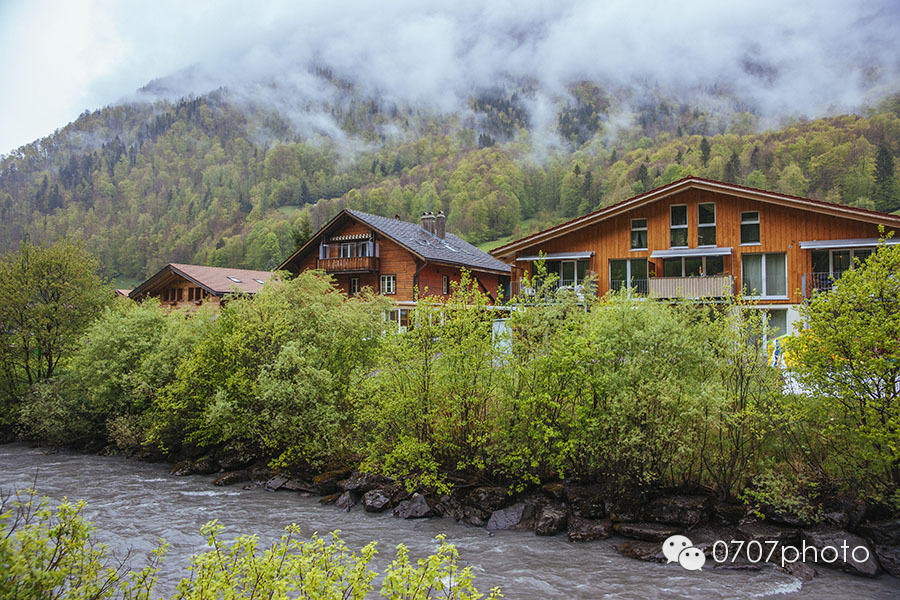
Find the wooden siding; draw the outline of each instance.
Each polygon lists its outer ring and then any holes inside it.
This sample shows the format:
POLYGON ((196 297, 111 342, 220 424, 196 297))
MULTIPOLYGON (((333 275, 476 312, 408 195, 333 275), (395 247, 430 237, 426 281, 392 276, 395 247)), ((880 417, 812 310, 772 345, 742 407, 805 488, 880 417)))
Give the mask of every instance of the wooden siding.
MULTIPOLYGON (((662 275, 662 259, 650 259, 651 252, 670 248, 670 206, 680 204, 687 205, 688 227, 688 248, 696 248, 698 239, 698 203, 714 202, 716 206, 716 246, 733 248, 733 254, 724 257, 725 272, 734 276, 738 286, 741 286, 741 255, 752 253, 786 253, 788 302, 797 303, 801 301, 802 277, 811 271, 811 252, 800 249, 799 241, 880 237, 876 223, 835 216, 807 209, 749 199, 745 197, 695 188, 690 188, 579 229, 560 234, 552 239, 519 249, 514 253, 516 257, 534 255, 540 251, 548 254, 560 252, 593 252, 589 269, 597 274, 599 295, 609 291, 609 260, 614 259, 645 258, 655 264, 657 274, 662 275), (760 244, 740 246, 740 212, 757 211, 760 216, 760 244), (630 250, 631 219, 647 219, 648 250, 630 250)), ((514 264, 513 278, 518 278, 530 266, 521 261, 514 264)), ((762 303, 784 303, 786 300, 766 300, 762 303)))

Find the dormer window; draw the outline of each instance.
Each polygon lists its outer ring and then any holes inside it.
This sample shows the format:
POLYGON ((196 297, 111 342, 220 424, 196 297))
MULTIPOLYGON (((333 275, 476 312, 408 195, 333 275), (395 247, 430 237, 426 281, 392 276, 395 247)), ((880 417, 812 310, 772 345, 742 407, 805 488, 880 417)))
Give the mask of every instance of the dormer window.
POLYGON ((227 276, 228 279, 235 283, 241 283, 243 282, 239 279, 233 276, 227 276))

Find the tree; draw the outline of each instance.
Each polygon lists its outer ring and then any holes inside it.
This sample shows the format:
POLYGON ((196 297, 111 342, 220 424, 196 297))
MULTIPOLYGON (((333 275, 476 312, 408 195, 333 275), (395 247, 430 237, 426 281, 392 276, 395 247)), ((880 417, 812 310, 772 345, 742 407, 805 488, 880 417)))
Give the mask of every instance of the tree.
POLYGON ((897 198, 894 182, 894 170, 893 157, 888 149, 884 146, 880 146, 876 154, 875 167, 875 185, 873 197, 877 209, 886 212, 892 212, 900 207, 900 199, 897 198))
POLYGON ((740 175, 740 159, 736 151, 733 151, 729 159, 726 163, 724 173, 724 180, 731 183, 737 183, 740 175))
POLYGON ((791 419, 813 427, 814 443, 800 445, 822 450, 812 461, 822 472, 846 488, 882 501, 892 498, 896 507, 900 502, 900 320, 900 246, 882 244, 863 265, 845 272, 829 292, 817 294, 800 309, 809 326, 801 334, 788 340, 786 355, 791 357, 791 371, 807 392, 799 398, 791 419))
POLYGON ((304 211, 300 216, 291 231, 291 236, 294 244, 295 250, 301 248, 314 234, 308 212, 304 211))
POLYGON ((53 376, 61 362, 70 355, 84 330, 113 299, 112 291, 97 274, 99 263, 81 244, 65 239, 51 246, 33 245, 23 241, 18 251, 4 256, 0 263, 0 355, 2 390, 5 417, 13 405, 19 403, 29 387, 53 376))
POLYGON ((700 143, 701 161, 704 167, 706 167, 710 157, 711 148, 709 143, 705 137, 703 137, 700 143))

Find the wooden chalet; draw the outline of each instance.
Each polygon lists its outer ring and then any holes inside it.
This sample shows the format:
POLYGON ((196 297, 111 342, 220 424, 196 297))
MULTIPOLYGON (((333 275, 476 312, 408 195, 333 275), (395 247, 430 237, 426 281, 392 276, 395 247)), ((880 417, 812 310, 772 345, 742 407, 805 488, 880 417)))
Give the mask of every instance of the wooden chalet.
POLYGON ((559 286, 578 286, 590 273, 596 276, 597 293, 601 296, 612 289, 625 289, 653 298, 720 298, 741 291, 769 311, 769 325, 777 331, 787 333, 798 316, 797 306, 816 290, 826 290, 846 270, 869 255, 878 243, 880 225, 887 231, 900 230, 900 216, 750 188, 696 177, 689 177, 493 249, 492 255, 512 266, 512 292, 520 292, 522 274, 533 271, 535 262, 543 257, 547 269, 559 276, 559 286))
POLYGON ((499 298, 498 291, 507 288, 509 281, 510 267, 451 233, 446 233, 444 213, 424 213, 419 224, 349 209, 345 209, 328 222, 305 244, 282 263, 278 268, 296 274, 304 270, 319 269, 333 275, 340 289, 350 296, 367 287, 394 300, 398 306, 391 317, 403 325, 408 319, 409 307, 415 304, 417 289, 420 296, 448 297, 452 284, 459 281, 462 269, 469 271, 480 287, 494 302, 499 298))
POLYGON ((260 290, 268 279, 272 276, 272 272, 169 263, 146 281, 129 292, 128 297, 138 301, 148 297, 158 297, 164 305, 175 309, 196 307, 205 304, 220 305, 227 296, 237 294, 254 294, 260 290))

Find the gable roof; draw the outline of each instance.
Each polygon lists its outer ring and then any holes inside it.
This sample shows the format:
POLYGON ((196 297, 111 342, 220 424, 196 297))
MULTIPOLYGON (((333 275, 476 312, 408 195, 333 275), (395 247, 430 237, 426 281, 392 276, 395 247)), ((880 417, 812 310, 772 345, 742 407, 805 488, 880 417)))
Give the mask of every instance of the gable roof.
POLYGON ((672 183, 554 226, 498 247, 490 251, 493 256, 504 256, 511 257, 516 251, 554 238, 560 235, 586 227, 628 211, 662 199, 689 189, 699 189, 707 191, 727 194, 743 198, 798 208, 850 219, 900 228, 900 215, 896 215, 817 200, 762 190, 734 184, 691 176, 672 183))
POLYGON ((152 276, 129 293, 129 297, 135 299, 141 297, 158 284, 164 281, 167 276, 177 275, 194 283, 213 295, 220 296, 230 293, 235 293, 235 289, 240 293, 254 294, 262 289, 264 283, 272 276, 273 272, 173 263, 169 263, 152 276))
POLYGON ((278 268, 283 269, 291 262, 315 246, 321 238, 347 217, 364 224, 398 244, 422 260, 464 267, 471 270, 496 272, 507 274, 511 271, 509 266, 451 233, 447 233, 443 239, 427 231, 419 225, 395 218, 384 217, 350 209, 344 209, 323 227, 303 246, 286 259, 278 268))

